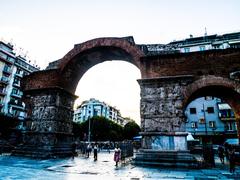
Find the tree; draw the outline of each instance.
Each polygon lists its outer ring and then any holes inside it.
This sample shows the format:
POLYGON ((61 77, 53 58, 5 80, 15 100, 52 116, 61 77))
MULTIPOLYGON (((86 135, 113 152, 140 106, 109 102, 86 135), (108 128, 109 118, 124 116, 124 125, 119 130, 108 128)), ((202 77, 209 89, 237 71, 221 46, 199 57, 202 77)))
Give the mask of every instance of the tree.
POLYGON ((86 140, 86 135, 88 135, 89 120, 90 120, 90 122, 91 128, 90 126, 91 134, 91 141, 109 141, 107 140, 114 141, 118 141, 123 140, 123 127, 112 121, 104 117, 95 116, 90 119, 82 123, 73 123, 73 133, 75 137, 79 137, 80 139, 85 141, 86 140))
POLYGON ((139 135, 139 133, 141 130, 138 124, 133 121, 131 121, 127 123, 124 127, 124 135, 125 139, 127 139, 132 140, 133 138, 134 137, 138 135, 139 135))

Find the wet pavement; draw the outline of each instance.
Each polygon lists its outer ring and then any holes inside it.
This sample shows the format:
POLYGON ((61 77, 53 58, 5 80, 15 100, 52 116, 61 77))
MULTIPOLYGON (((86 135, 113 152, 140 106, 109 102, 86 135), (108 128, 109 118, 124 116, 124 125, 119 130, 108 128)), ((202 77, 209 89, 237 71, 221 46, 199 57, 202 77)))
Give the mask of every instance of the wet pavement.
POLYGON ((79 157, 63 159, 39 160, 35 160, 26 158, 16 157, 5 155, 0 156, 0 180, 55 180, 53 179, 61 180, 75 180, 79 179, 96 180, 106 180, 110 179, 117 180, 146 180, 173 179, 220 179, 240 179, 240 168, 238 165, 236 168, 236 172, 233 174, 229 173, 228 165, 222 165, 217 159, 216 164, 216 168, 208 169, 179 169, 173 168, 151 167, 143 167, 131 165, 129 162, 122 162, 119 167, 115 167, 115 163, 113 160, 113 153, 103 152, 98 153, 98 160, 94 161, 92 156, 88 158, 81 156, 79 157))

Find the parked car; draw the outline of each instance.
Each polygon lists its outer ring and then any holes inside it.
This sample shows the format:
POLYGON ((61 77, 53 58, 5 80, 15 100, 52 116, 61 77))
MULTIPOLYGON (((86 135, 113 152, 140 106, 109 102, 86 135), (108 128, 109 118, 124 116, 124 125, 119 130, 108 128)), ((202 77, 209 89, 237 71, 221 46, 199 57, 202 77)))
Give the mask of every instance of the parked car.
POLYGON ((239 145, 239 139, 237 138, 231 138, 233 139, 228 139, 224 142, 229 144, 231 145, 235 145, 233 146, 238 145, 239 145))
POLYGON ((237 138, 231 138, 233 139, 228 139, 224 142, 232 146, 235 150, 236 163, 239 164, 240 164, 240 148, 239 139, 237 138))

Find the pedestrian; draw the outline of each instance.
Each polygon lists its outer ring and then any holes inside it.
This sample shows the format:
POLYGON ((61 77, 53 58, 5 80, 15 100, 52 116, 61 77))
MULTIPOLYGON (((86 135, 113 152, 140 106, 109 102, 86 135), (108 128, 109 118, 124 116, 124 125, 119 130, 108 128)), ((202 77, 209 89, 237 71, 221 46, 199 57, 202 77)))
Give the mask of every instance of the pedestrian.
POLYGON ((229 164, 230 168, 228 169, 230 169, 230 173, 234 173, 235 171, 235 149, 231 146, 229 146, 229 164))
POLYGON ((98 147, 97 143, 96 142, 93 149, 94 155, 94 161, 97 161, 98 147))
POLYGON ((91 152, 91 145, 90 142, 87 146, 87 157, 88 159, 91 152))
POLYGON ((224 163, 224 147, 221 145, 219 145, 218 150, 218 155, 220 160, 223 165, 224 163))
POLYGON ((225 155, 227 160, 229 160, 229 145, 226 141, 224 144, 225 155))
POLYGON ((114 161, 116 162, 115 166, 118 166, 118 162, 120 161, 121 157, 121 150, 118 145, 117 145, 114 151, 114 161))
POLYGON ((77 143, 75 142, 73 142, 71 148, 72 154, 72 158, 73 160, 76 155, 76 153, 77 143))
POLYGON ((110 154, 110 143, 107 144, 108 153, 110 154))

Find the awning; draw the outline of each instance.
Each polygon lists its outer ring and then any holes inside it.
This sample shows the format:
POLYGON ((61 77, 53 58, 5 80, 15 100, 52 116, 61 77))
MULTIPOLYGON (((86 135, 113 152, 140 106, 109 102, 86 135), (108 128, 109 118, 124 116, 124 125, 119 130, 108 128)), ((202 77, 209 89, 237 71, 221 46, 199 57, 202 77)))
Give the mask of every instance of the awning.
POLYGON ((240 43, 240 40, 237 40, 233 41, 229 41, 229 44, 236 44, 240 43))
POLYGON ((218 104, 219 111, 220 110, 230 110, 231 108, 228 104, 224 103, 222 104, 218 104))

